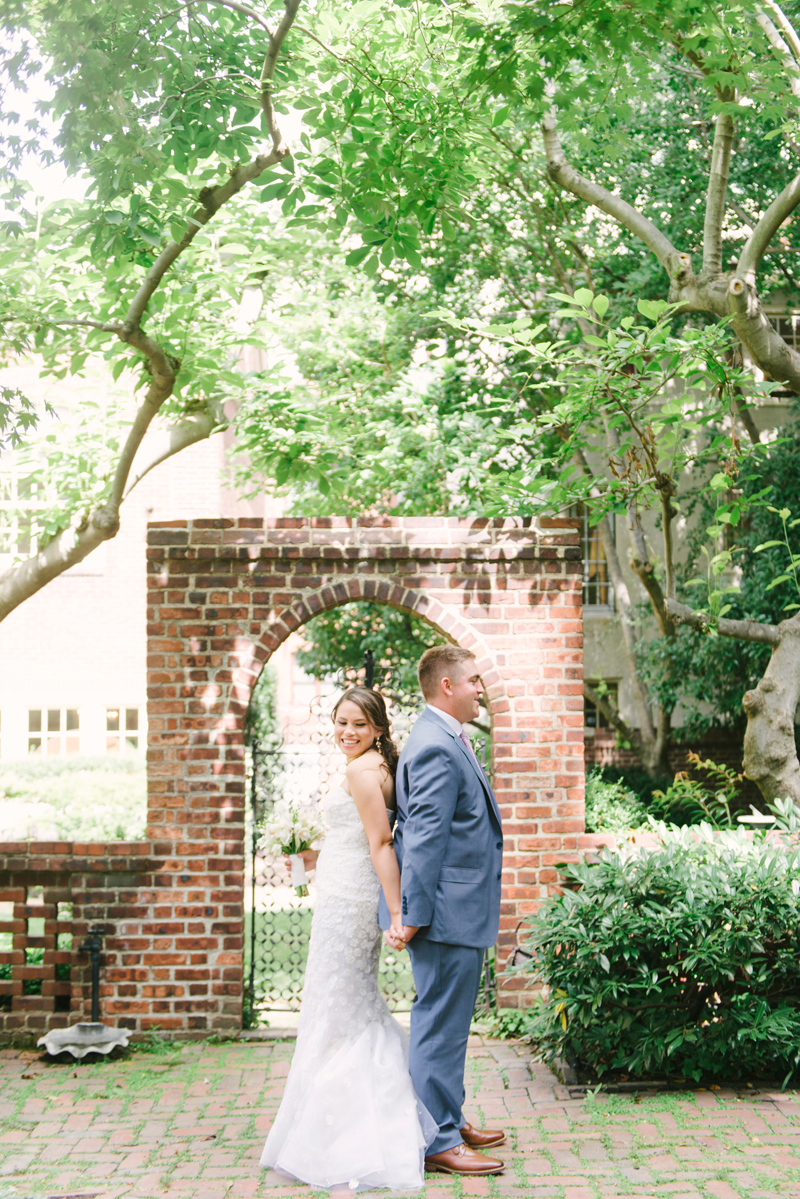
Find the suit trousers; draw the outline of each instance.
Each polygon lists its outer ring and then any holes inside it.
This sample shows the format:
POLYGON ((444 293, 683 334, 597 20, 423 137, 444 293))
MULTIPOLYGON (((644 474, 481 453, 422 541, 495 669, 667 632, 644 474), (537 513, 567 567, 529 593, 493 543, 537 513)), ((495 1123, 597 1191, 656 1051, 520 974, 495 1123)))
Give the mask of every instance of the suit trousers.
POLYGON ((483 949, 414 938, 408 944, 417 996, 412 1006, 410 1021, 409 1068, 416 1093, 439 1127, 438 1134, 427 1150, 428 1154, 440 1153, 463 1142, 460 1130, 465 1122, 462 1110, 465 1096, 464 1079, 466 1052, 470 1026, 479 987, 484 953, 483 949))

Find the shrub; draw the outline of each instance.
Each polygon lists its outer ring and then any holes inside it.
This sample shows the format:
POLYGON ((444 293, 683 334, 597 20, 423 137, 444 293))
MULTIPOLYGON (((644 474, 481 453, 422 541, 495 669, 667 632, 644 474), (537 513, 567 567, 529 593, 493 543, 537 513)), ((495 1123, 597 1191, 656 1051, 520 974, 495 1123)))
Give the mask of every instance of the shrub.
POLYGON ((647 817, 647 808, 640 798, 620 780, 611 781, 605 777, 603 771, 595 766, 586 777, 585 798, 585 827, 588 832, 610 831, 616 833, 625 833, 644 824, 647 817))
POLYGON ((143 754, 94 758, 26 759, 4 763, 0 775, 0 839, 48 839, 94 841, 141 839, 144 835, 146 823, 146 782, 143 754))
POLYGON ((702 761, 696 752, 689 752, 687 756, 694 769, 703 771, 706 776, 706 782, 693 778, 685 771, 676 774, 671 784, 664 790, 653 791, 652 809, 653 814, 672 824, 692 824, 708 822, 718 829, 736 827, 736 813, 747 809, 743 796, 745 776, 709 759, 702 761))
POLYGON ((601 767, 595 767, 594 771, 606 782, 622 782, 626 790, 633 793, 650 811, 653 793, 657 788, 666 789, 672 781, 672 776, 663 776, 653 779, 642 767, 619 767, 606 765, 601 767))
POLYGON ((613 1068, 637 1075, 658 1073, 691 1078, 782 1072, 789 1078, 800 1062, 800 851, 791 844, 739 831, 716 833, 706 824, 691 830, 669 830, 662 824, 658 849, 602 854, 598 863, 567 866, 567 891, 547 902, 531 920, 527 947, 534 957, 524 968, 546 986, 545 997, 533 1011, 529 1033, 547 1058, 578 1059, 601 1074, 613 1068))

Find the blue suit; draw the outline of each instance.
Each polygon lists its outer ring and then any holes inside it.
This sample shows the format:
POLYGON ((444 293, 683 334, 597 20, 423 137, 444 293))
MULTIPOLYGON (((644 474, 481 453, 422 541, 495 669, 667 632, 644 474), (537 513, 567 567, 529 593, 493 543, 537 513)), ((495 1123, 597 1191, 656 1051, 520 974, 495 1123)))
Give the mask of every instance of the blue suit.
MULTIPOLYGON (((400 757, 396 778, 397 816, 394 844, 401 870, 402 923, 421 927, 409 944, 417 997, 412 1008, 409 1065, 416 1092, 439 1126, 439 1132, 427 1153, 440 1153, 460 1143, 463 1124, 464 1068, 469 1029, 479 986, 484 950, 496 942, 499 925, 503 841, 500 814, 490 784, 476 758, 435 712, 427 708, 416 722, 400 757)), ((381 896, 380 926, 389 928, 390 916, 381 896)))

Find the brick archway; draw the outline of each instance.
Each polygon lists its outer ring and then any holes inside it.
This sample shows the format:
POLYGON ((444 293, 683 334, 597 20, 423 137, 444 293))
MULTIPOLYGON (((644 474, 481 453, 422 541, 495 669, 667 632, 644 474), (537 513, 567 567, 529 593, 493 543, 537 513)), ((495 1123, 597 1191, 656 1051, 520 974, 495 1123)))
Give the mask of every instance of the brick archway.
MULTIPOLYGON (((576 521, 417 519, 363 520, 193 520, 151 525, 148 538, 148 840, 104 844, 28 843, 0 846, 0 898, 13 901, 15 922, 39 914, 45 916, 44 965, 25 964, 26 934, 15 931, 11 988, 12 1008, 0 1014, 0 1032, 41 1031, 89 1017, 89 975, 76 947, 91 922, 106 929, 100 1017, 139 1033, 155 1027, 182 1038, 234 1031, 241 1026, 245 772, 243 727, 251 691, 264 664, 283 639, 315 615, 355 599, 374 600, 413 612, 477 655, 491 704, 493 776, 506 833, 499 960, 502 969, 520 917, 535 909, 557 880, 556 863, 577 858, 583 825, 583 742, 581 560, 576 521), (72 901, 73 952, 57 950, 57 904, 72 901), (27 887, 44 887, 44 906, 26 908, 27 887), (23 993, 26 978, 42 978, 40 997, 23 993), (72 983, 59 982, 56 969, 71 962, 72 983), (60 1002, 71 991, 70 1011, 60 1002)), ((525 1001, 520 979, 503 983, 502 1002, 510 1007, 525 1001)))
POLYGON ((454 643, 471 649, 475 655, 485 684, 491 708, 505 695, 504 682, 484 641, 479 637, 471 623, 455 615, 423 592, 389 583, 376 584, 374 580, 356 577, 347 584, 326 585, 279 612, 254 644, 251 663, 241 666, 233 680, 229 710, 235 717, 235 728, 240 729, 241 716, 246 713, 254 687, 264 664, 287 637, 317 616, 349 603, 369 601, 411 613, 423 620, 454 643))
MULTIPOLYGON (((420 615, 452 640, 475 650, 490 699, 495 786, 507 833, 500 962, 508 955, 518 919, 537 905, 555 879, 555 862, 574 855, 583 823, 581 580, 580 549, 572 521, 531 523, 518 520, 394 519, 291 519, 268 521, 202 520, 152 525, 149 532, 149 832, 156 855, 165 855, 172 890, 164 907, 165 966, 173 976, 192 971, 185 958, 195 958, 212 986, 202 1004, 183 995, 169 1015, 185 1029, 192 1010, 208 1012, 207 1028, 235 1027, 240 1019, 242 927, 241 912, 244 787, 243 727, 250 696, 264 663, 289 634, 320 613, 354 600, 373 600, 420 615)), ((520 1002, 513 980, 504 987, 504 1003, 520 1002)))

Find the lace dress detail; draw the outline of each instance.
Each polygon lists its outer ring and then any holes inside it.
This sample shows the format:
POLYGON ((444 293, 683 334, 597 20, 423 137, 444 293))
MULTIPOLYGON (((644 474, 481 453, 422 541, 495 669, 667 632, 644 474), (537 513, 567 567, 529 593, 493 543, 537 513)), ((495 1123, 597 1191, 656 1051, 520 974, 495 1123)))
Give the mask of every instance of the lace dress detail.
POLYGON ((407 1036, 391 1015, 378 986, 378 967, 382 935, 376 920, 380 885, 371 861, 367 836, 353 798, 341 787, 329 793, 325 813, 329 828, 317 863, 315 903, 297 1043, 281 1105, 265 1146, 260 1164, 317 1187, 348 1186, 353 1190, 377 1187, 408 1190, 424 1186, 423 1160, 425 1148, 437 1131, 427 1111, 418 1104, 408 1072, 407 1036))

